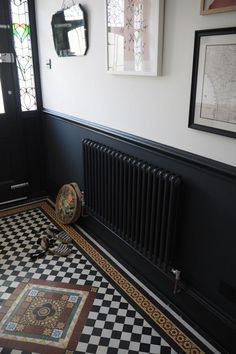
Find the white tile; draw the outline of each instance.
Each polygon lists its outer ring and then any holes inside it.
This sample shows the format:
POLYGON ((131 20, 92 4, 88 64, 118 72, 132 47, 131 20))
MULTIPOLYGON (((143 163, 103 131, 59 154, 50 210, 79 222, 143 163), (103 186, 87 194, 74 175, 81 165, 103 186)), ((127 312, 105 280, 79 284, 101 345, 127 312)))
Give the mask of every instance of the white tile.
POLYGON ((100 337, 91 335, 89 342, 89 344, 98 345, 100 341, 100 337))
POLYGON ((108 329, 103 329, 101 336, 101 337, 110 338, 111 338, 112 330, 108 329))
POLYGON ((87 348, 88 344, 87 343, 79 342, 77 346, 76 351, 79 351, 83 353, 87 353, 87 348))

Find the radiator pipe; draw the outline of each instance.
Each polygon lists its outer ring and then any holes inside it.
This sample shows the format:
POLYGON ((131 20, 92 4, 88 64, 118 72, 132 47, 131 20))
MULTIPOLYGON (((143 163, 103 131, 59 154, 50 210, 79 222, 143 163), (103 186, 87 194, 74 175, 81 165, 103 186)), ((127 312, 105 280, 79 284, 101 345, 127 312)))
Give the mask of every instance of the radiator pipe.
POLYGON ((177 269, 173 269, 172 267, 171 271, 175 276, 174 291, 173 290, 174 295, 175 295, 181 291, 181 290, 178 285, 179 285, 179 283, 181 271, 177 269))

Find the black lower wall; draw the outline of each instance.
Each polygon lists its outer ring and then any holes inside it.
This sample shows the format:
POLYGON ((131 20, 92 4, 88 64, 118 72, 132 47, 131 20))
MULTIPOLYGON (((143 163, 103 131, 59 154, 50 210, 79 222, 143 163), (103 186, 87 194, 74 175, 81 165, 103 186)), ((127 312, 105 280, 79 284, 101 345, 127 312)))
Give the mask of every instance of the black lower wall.
POLYGON ((83 190, 84 185, 83 174, 82 139, 88 138, 132 155, 181 175, 183 179, 180 216, 175 254, 174 266, 181 270, 182 279, 185 289, 177 295, 173 295, 173 279, 161 272, 146 260, 141 257, 127 244, 94 218, 90 217, 79 221, 83 228, 101 242, 129 268, 133 271, 167 302, 173 307, 184 317, 190 319, 197 329, 208 335, 232 354, 236 346, 236 279, 234 272, 236 268, 236 260, 235 256, 236 242, 235 232, 236 226, 235 210, 236 190, 235 186, 236 176, 236 169, 226 165, 130 135, 81 121, 76 122, 51 112, 44 112, 43 119, 43 130, 46 166, 47 188, 50 195, 55 196, 59 189, 64 183, 77 182, 83 190))

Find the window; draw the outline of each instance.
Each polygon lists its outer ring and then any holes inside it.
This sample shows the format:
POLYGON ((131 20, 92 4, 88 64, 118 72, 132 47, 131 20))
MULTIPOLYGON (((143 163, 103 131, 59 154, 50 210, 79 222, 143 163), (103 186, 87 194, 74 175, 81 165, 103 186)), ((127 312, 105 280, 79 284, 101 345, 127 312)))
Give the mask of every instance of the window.
MULTIPOLYGON (((30 29, 29 15, 28 0, 10 0, 12 27, 14 43, 14 48, 16 57, 16 61, 20 91, 21 111, 33 111, 37 109, 35 82, 33 63, 32 52, 30 29)), ((1 106, 1 100, 0 102, 0 108, 1 106)))

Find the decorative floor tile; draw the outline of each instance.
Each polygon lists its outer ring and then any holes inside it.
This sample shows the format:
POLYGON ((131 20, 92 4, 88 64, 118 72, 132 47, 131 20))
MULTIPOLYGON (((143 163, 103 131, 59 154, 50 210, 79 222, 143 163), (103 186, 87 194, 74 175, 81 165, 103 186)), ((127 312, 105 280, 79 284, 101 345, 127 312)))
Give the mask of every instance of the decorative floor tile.
MULTIPOLYGON (((18 344, 24 342, 22 335, 26 333, 30 341, 35 340, 49 341, 48 345, 51 353, 56 344, 66 341, 70 342, 70 319, 76 321, 72 313, 79 319, 79 306, 83 302, 82 287, 86 286, 86 291, 95 296, 87 317, 80 313, 84 320, 81 330, 74 336, 72 335, 74 347, 68 347, 67 354, 78 353, 136 354, 140 353, 161 354, 187 353, 191 354, 206 353, 220 353, 208 348, 196 338, 153 300, 145 294, 144 290, 107 258, 105 254, 100 250, 85 236, 72 227, 60 224, 56 221, 55 211, 48 202, 44 201, 0 212, 0 238, 1 242, 0 271, 0 313, 3 313, 0 325, 0 352, 5 354, 19 352, 25 347, 18 347, 16 342, 9 343, 4 336, 18 335, 18 344), (45 232, 48 226, 55 227, 68 233, 74 241, 72 253, 65 258, 47 254, 45 258, 40 258, 32 262, 29 255, 39 248, 37 241, 45 232), (68 293, 57 293, 57 288, 66 288, 68 293), (16 296, 19 292, 19 286, 21 290, 21 296, 16 305, 16 296), (87 289, 97 288, 96 294, 87 289), (51 289, 47 293, 45 289, 50 284, 51 289), (69 318, 66 323, 65 317, 69 318), (47 319, 50 313, 50 320, 47 319)), ((37 349, 38 343, 34 342, 27 352, 46 353, 45 348, 41 351, 37 349)))
POLYGON ((0 342, 5 345, 11 348, 13 346, 23 350, 36 350, 39 352, 46 352, 50 346, 50 353, 60 354, 68 350, 74 351, 95 297, 96 289, 85 286, 69 285, 67 284, 36 280, 32 280, 27 283, 21 283, 15 290, 8 300, 0 310, 0 342))

